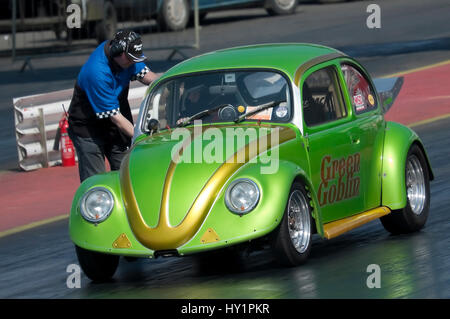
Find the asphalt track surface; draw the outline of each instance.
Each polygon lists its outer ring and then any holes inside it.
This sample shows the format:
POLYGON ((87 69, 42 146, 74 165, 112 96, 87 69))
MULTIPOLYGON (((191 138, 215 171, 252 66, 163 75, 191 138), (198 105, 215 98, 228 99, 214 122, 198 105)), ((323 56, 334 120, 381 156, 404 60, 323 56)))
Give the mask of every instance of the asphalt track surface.
MULTIPOLYGON (((122 259, 113 282, 94 285, 82 274, 81 288, 69 289, 66 284, 68 265, 77 264, 75 253, 67 232, 67 219, 55 222, 0 238, 0 298, 295 298, 450 298, 450 225, 448 215, 450 166, 448 162, 448 147, 450 118, 414 127, 421 137, 429 154, 436 178, 431 185, 431 201, 430 214, 426 227, 421 231, 411 235, 391 236, 375 221, 332 240, 314 239, 311 257, 306 265, 288 269, 278 266, 268 251, 258 252, 235 262, 202 263, 195 257, 158 259, 154 260, 142 259, 131 263, 122 259), (373 264, 379 265, 381 270, 381 288, 367 288, 366 281, 369 275, 367 267, 373 264)), ((250 43, 275 42, 313 42, 336 46, 345 52, 359 57, 374 76, 385 75, 442 61, 448 59, 450 29, 440 27, 448 17, 449 9, 448 1, 436 1, 430 6, 417 1, 409 1, 409 6, 405 7, 406 1, 379 1, 381 6, 388 5, 382 30, 368 30, 362 26, 367 16, 364 9, 370 2, 330 4, 326 15, 320 5, 306 5, 294 17, 269 20, 262 10, 242 10, 232 20, 217 13, 209 18, 203 30, 204 39, 211 40, 202 46, 202 51, 250 43), (282 33, 284 29, 290 30, 301 17, 305 24, 303 31, 282 33), (314 22, 318 15, 328 29, 314 22), (346 15, 353 16, 355 9, 364 10, 350 20, 346 15), (351 39, 341 36, 354 31, 351 39), (244 29, 248 32, 244 35, 238 32, 244 29)), ((71 87, 73 80, 54 71, 59 79, 51 81, 43 75, 42 81, 32 81, 30 74, 20 75, 27 80, 22 82, 13 71, 6 71, 11 83, 2 78, 2 92, 0 97, 1 145, 3 151, 0 157, 1 169, 12 170, 15 150, 11 141, 11 112, 5 105, 11 93, 17 96, 41 92, 44 87, 58 89, 71 87)), ((76 74, 81 62, 75 64, 60 65, 69 74, 76 74)), ((163 71, 169 64, 155 62, 156 71, 163 71)), ((43 74, 50 70, 46 65, 54 62, 42 61, 43 74)), ((43 189, 42 194, 57 191, 43 189)))
POLYGON ((206 261, 194 256, 177 258, 140 259, 132 263, 122 259, 112 282, 95 284, 82 274, 80 288, 69 289, 65 283, 70 273, 66 272, 68 266, 77 262, 73 245, 68 237, 68 219, 0 238, 0 265, 1 273, 0 298, 187 298, 191 299, 226 298, 388 298, 450 298, 450 228, 448 209, 450 205, 448 176, 450 172, 447 149, 441 143, 450 139, 450 118, 438 121, 415 127, 426 146, 436 178, 431 184, 431 199, 430 214, 425 228, 419 232, 407 235, 393 236, 386 232, 378 220, 331 240, 314 238, 310 258, 305 265, 294 268, 283 268, 273 260, 269 250, 259 251, 235 260, 230 259, 210 258, 206 261), (366 282, 371 272, 367 272, 368 265, 379 265, 381 272, 380 288, 368 288, 366 282))

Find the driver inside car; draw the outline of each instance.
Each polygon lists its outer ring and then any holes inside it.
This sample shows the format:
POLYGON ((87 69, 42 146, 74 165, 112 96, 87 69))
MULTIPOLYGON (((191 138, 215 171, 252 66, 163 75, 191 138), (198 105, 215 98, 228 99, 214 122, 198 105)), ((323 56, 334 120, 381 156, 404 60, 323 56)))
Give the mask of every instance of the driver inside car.
POLYGON ((179 118, 176 123, 178 125, 185 121, 191 116, 205 109, 209 101, 209 95, 208 88, 203 85, 196 85, 190 88, 186 89, 184 81, 180 86, 180 97, 181 95, 179 118))

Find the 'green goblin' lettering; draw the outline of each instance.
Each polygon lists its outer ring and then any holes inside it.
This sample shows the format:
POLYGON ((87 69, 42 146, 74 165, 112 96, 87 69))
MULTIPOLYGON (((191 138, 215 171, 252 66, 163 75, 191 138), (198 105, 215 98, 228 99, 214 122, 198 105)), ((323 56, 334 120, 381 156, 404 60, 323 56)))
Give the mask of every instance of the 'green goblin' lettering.
POLYGON ((321 182, 318 189, 318 197, 320 206, 323 206, 354 197, 359 196, 360 178, 354 175, 360 172, 360 153, 355 153, 357 154, 349 155, 347 158, 343 157, 339 159, 333 159, 328 155, 322 158, 320 175, 321 177, 321 182))

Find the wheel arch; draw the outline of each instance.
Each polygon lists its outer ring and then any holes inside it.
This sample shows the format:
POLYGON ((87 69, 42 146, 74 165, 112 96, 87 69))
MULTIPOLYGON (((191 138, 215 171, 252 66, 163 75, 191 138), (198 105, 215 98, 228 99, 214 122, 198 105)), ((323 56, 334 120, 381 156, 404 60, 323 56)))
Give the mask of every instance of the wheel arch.
POLYGON ((313 186, 312 181, 307 177, 306 173, 302 170, 297 170, 291 183, 291 185, 296 182, 299 182, 303 184, 307 190, 310 203, 311 210, 311 214, 314 221, 313 233, 317 233, 321 236, 324 236, 322 219, 321 214, 320 207, 318 203, 316 193, 313 186))
POLYGON ((425 158, 429 175, 430 181, 434 180, 434 174, 432 168, 431 163, 428 156, 426 152, 423 144, 421 140, 419 138, 412 143, 419 147, 425 158))
POLYGON ((407 202, 405 179, 405 168, 407 155, 409 150, 413 145, 417 145, 425 157, 430 180, 434 180, 434 175, 432 171, 431 165, 423 144, 417 134, 410 128, 394 122, 387 122, 385 138, 383 147, 382 166, 381 178, 382 180, 381 205, 386 206, 393 210, 404 208, 407 202))
MULTIPOLYGON (((307 168, 303 167, 307 163, 301 163, 304 165, 299 165, 299 163, 295 163, 289 160, 280 160, 277 175, 280 180, 283 180, 283 192, 286 196, 284 200, 284 206, 285 208, 289 199, 289 191, 295 182, 299 182, 304 185, 308 193, 310 208, 311 206, 311 215, 314 221, 313 224, 314 224, 313 231, 318 233, 322 237, 324 236, 322 218, 320 207, 317 200, 317 196, 311 180, 309 177, 307 168)), ((281 217, 277 219, 281 222, 281 217)), ((275 226, 278 227, 279 223, 275 226)))

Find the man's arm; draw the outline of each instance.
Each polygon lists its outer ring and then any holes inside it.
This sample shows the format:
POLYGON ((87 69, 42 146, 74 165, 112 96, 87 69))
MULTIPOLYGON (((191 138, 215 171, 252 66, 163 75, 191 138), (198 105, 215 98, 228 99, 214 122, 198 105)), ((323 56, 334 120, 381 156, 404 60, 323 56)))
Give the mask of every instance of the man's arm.
POLYGON ((151 71, 148 71, 143 78, 139 79, 140 82, 147 85, 151 84, 151 83, 159 78, 163 73, 155 73, 151 71))
MULTIPOLYGON (((132 138, 134 134, 134 125, 121 114, 119 113, 112 116, 111 117, 111 121, 125 134, 129 137, 132 138)), ((138 78, 139 81, 144 84, 148 85, 159 78, 162 74, 163 73, 155 73, 151 71, 147 68, 145 74, 142 78, 138 78)))
POLYGON ((120 113, 117 114, 110 117, 112 122, 117 126, 118 126, 121 131, 129 137, 132 138, 134 134, 134 128, 133 124, 120 113))

